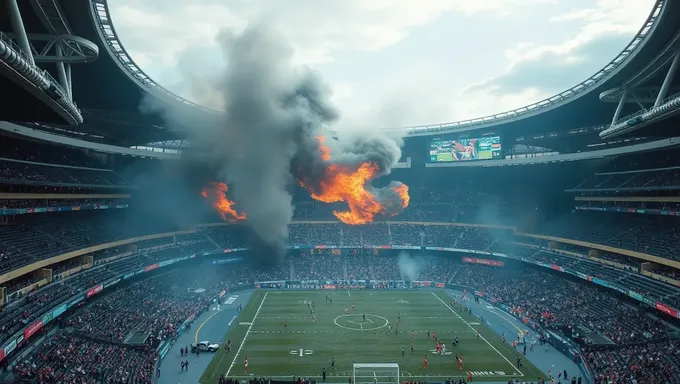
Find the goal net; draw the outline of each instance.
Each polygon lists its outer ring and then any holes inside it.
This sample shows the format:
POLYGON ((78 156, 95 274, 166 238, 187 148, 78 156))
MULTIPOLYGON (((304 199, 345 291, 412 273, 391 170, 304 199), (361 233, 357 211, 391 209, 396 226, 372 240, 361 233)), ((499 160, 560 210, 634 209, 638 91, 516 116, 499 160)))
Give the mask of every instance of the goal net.
POLYGON ((353 384, 398 384, 399 382, 400 374, 399 365, 395 363, 376 363, 374 364, 364 363, 362 364, 353 364, 353 371, 352 376, 353 380, 353 384))

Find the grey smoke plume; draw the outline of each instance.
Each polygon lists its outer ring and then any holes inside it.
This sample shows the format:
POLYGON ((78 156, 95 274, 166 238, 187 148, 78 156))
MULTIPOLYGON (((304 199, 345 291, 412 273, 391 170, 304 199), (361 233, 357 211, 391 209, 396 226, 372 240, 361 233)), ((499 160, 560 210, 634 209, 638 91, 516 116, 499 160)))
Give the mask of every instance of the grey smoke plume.
POLYGON ((402 275, 405 280, 412 281, 417 281, 421 270, 423 261, 415 258, 405 252, 401 252, 398 256, 397 261, 398 266, 402 275))
MULTIPOLYGON (((311 189, 320 188, 327 164, 320 156, 318 136, 325 135, 325 127, 337 121, 340 113, 329 102, 331 92, 317 73, 305 68, 296 68, 292 62, 293 50, 274 33, 262 27, 250 27, 241 34, 222 32, 218 39, 228 64, 224 72, 217 75, 207 74, 213 88, 209 94, 218 94, 224 102, 224 115, 201 118, 183 115, 180 109, 161 108, 167 123, 190 138, 194 148, 210 156, 210 160, 221 169, 219 178, 230 185, 229 195, 248 216, 248 223, 264 242, 278 250, 284 251, 288 238, 288 227, 293 215, 291 188, 299 178, 308 181, 311 189)), ((363 161, 372 161, 378 166, 380 175, 386 175, 401 157, 400 143, 393 139, 374 134, 367 137, 353 134, 336 142, 328 137, 325 144, 333 148, 333 161, 354 169, 363 161)), ((388 193, 383 193, 387 198, 394 198, 388 193)))

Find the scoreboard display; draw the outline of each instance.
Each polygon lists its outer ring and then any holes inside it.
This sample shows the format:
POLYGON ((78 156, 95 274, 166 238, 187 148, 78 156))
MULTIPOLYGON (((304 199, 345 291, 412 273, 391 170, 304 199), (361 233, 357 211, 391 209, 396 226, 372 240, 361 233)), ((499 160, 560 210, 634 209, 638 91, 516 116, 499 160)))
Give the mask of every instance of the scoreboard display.
POLYGON ((502 146, 500 136, 487 136, 489 137, 449 139, 434 139, 430 142, 429 157, 429 162, 453 162, 464 161, 481 160, 502 159, 502 146))

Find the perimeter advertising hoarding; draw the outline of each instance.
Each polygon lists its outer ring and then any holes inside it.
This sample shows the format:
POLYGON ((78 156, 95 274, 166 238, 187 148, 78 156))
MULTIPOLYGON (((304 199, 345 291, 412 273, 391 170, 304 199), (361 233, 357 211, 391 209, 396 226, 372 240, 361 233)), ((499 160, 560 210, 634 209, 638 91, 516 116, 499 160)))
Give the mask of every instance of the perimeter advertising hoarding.
POLYGON ((678 312, 674 309, 660 302, 657 302, 655 306, 657 309, 671 316, 678 318, 678 312))
POLYGON ((449 139, 443 139, 435 138, 430 142, 429 151, 429 161, 434 163, 439 162, 451 162, 498 159, 502 159, 502 146, 500 136, 487 136, 489 137, 449 139))
POLYGON ((480 264, 492 266, 497 266, 501 267, 504 266, 504 262, 502 261, 491 260, 487 259, 483 259, 468 257, 463 257, 461 262, 468 263, 480 264))
POLYGON ((100 284, 95 287, 88 290, 86 294, 86 298, 89 298, 95 295, 103 290, 103 286, 104 285, 100 284))
POLYGON ((31 336, 41 329, 43 325, 43 323, 42 319, 40 319, 35 322, 25 329, 24 334, 24 340, 28 340, 31 336))
POLYGON ((56 318, 58 317, 65 312, 68 308, 69 307, 65 304, 63 304, 53 310, 52 313, 52 318, 56 318))

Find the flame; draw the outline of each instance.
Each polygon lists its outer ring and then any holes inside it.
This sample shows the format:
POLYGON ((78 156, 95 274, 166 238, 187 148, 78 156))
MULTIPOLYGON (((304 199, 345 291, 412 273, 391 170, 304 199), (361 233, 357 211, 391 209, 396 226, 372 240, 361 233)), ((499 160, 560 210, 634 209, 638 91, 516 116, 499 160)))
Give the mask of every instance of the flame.
POLYGON ((400 184, 391 187, 397 194, 400 198, 401 204, 401 209, 403 209, 407 208, 410 202, 409 189, 408 185, 404 184, 400 184))
MULTIPOLYGON (((380 202, 378 194, 379 190, 370 191, 370 182, 377 174, 379 170, 378 165, 370 162, 362 162, 356 169, 331 163, 326 165, 324 176, 317 188, 313 188, 309 181, 301 180, 300 185, 309 191, 312 198, 320 202, 329 203, 345 202, 348 206, 348 211, 333 211, 333 213, 341 222, 352 225, 358 225, 373 222, 376 217, 387 217, 395 215, 408 206, 410 200, 407 184, 395 183, 389 187, 399 199, 398 203, 388 202, 380 202)), ((323 144, 325 139, 323 136, 318 136, 320 157, 328 163, 331 159, 331 149, 323 144)))
POLYGON ((319 141, 319 150, 321 157, 324 161, 329 161, 331 158, 330 149, 329 147, 324 145, 325 137, 323 136, 317 136, 317 140, 319 141))
POLYGON ((201 196, 211 200, 211 203, 214 209, 218 211, 223 220, 234 221, 244 220, 247 218, 245 213, 239 213, 232 207, 236 204, 227 198, 226 192, 229 190, 225 183, 211 182, 201 191, 201 196))

